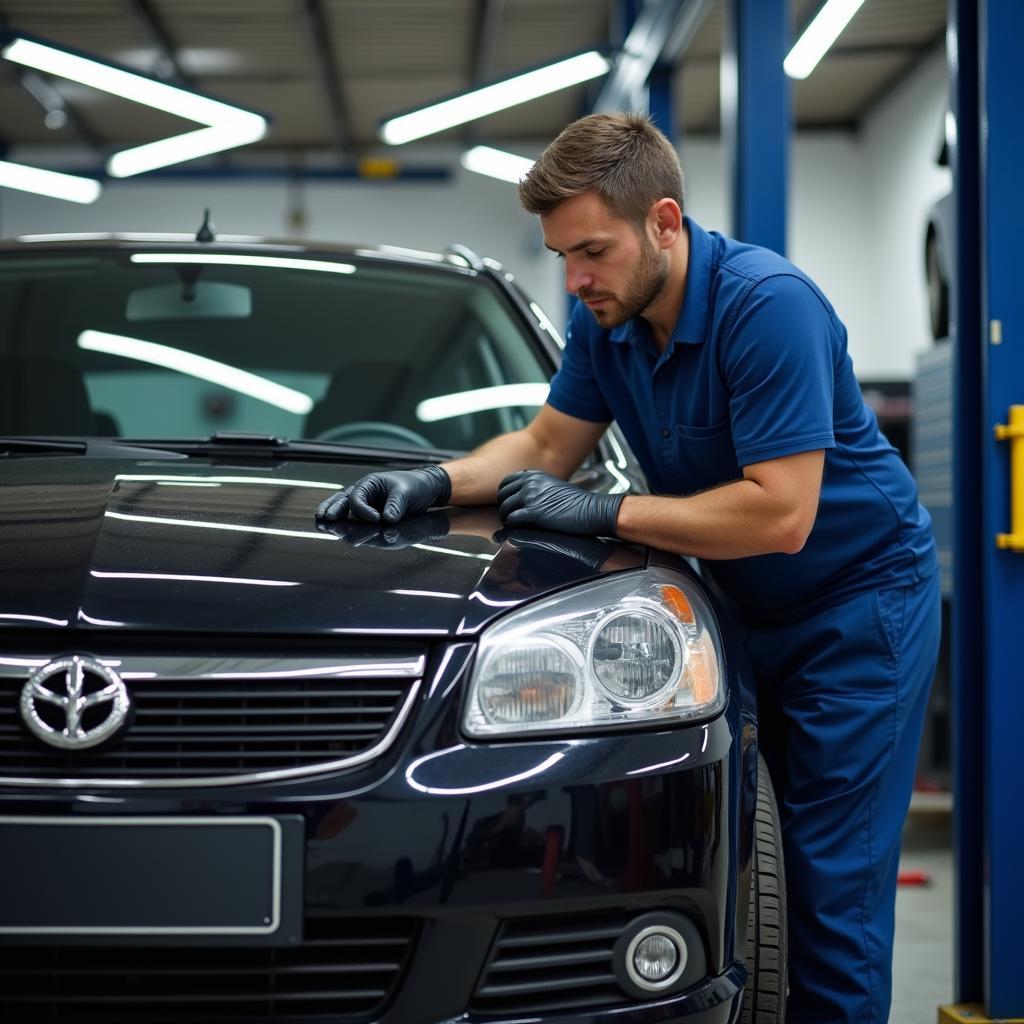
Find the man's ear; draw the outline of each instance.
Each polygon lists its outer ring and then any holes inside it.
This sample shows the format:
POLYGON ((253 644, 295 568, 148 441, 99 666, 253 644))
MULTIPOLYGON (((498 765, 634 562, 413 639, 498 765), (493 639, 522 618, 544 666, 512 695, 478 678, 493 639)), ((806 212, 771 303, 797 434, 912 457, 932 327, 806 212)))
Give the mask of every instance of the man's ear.
POLYGON ((670 198, 664 198, 652 204, 648 219, 648 223, 653 234, 655 243, 660 249, 668 249, 672 247, 679 237, 682 229, 682 214, 678 203, 670 198))

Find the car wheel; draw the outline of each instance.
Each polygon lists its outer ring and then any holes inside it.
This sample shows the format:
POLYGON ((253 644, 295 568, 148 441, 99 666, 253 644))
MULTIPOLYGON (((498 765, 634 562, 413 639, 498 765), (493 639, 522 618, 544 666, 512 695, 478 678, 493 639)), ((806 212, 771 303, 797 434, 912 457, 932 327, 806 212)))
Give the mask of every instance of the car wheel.
POLYGON ((746 964, 748 973, 741 1020, 743 1024, 781 1024, 785 1019, 787 983, 786 904, 782 840, 777 804, 767 768, 762 756, 758 754, 757 802, 754 825, 754 843, 746 944, 746 964))

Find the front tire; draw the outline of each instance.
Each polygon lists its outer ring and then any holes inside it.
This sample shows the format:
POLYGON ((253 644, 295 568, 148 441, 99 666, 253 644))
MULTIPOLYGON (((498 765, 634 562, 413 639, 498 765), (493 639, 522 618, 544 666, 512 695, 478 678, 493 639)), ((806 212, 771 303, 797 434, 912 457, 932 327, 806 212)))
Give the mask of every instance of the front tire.
POLYGON ((742 1024, 782 1024, 785 1020, 787 985, 786 896, 781 830, 777 804, 766 764, 758 752, 757 803, 754 822, 754 841, 746 945, 746 964, 748 973, 741 1019, 742 1024))

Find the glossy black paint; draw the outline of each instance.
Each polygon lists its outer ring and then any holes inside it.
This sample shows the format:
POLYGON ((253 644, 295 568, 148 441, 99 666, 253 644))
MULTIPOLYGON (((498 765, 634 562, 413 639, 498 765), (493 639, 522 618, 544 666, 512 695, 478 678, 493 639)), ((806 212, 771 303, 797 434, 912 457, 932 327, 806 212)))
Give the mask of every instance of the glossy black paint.
MULTIPOLYGON (((524 602, 616 572, 637 572, 653 560, 694 578, 685 561, 627 545, 530 531, 504 532, 493 508, 439 510, 385 530, 350 523, 320 530, 311 513, 324 497, 367 472, 366 464, 254 458, 173 460, 124 455, 0 459, 0 654, 85 650, 101 655, 126 648, 166 653, 179 649, 323 649, 395 636, 418 640, 429 653, 418 705, 397 741, 378 761, 345 773, 218 789, 103 790, 0 788, 0 816, 300 816, 305 831, 304 913, 417 917, 420 935, 407 976, 379 1024, 481 1024, 487 1019, 466 1013, 501 921, 602 910, 672 908, 692 919, 704 941, 709 977, 686 991, 632 1006, 557 1014, 559 1024, 732 1024, 740 1012, 756 767, 756 719, 749 673, 726 611, 710 596, 720 620, 729 700, 717 718, 680 727, 482 743, 461 735, 462 703, 480 629, 524 602)), ((605 449, 581 478, 586 486, 607 490, 613 482, 605 449)), ((118 939, 68 937, 61 943, 117 946, 118 939)), ((557 359, 555 342, 532 323, 537 340, 557 359)), ((508 291, 526 324, 532 314, 518 292, 508 291)), ((634 465, 617 461, 619 474, 638 482, 634 465)))
POLYGON ((520 533, 520 543, 505 538, 495 508, 436 511, 384 529, 354 522, 319 529, 311 513, 324 497, 364 475, 366 465, 337 463, 243 462, 235 465, 194 459, 183 462, 50 457, 11 459, 0 467, 0 576, 4 580, 0 628, 76 629, 281 634, 312 636, 364 635, 368 630, 423 637, 473 634, 494 617, 544 593, 609 572, 643 565, 641 550, 594 540, 565 553, 530 545, 530 536, 520 533))

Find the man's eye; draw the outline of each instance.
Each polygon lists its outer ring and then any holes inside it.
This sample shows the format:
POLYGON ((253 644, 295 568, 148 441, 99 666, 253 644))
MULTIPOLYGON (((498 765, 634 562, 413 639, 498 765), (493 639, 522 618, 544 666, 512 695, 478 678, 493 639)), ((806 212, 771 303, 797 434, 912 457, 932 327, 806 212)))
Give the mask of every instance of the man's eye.
POLYGON ((605 251, 604 248, 594 250, 586 250, 585 253, 588 257, 594 258, 599 256, 605 251))

